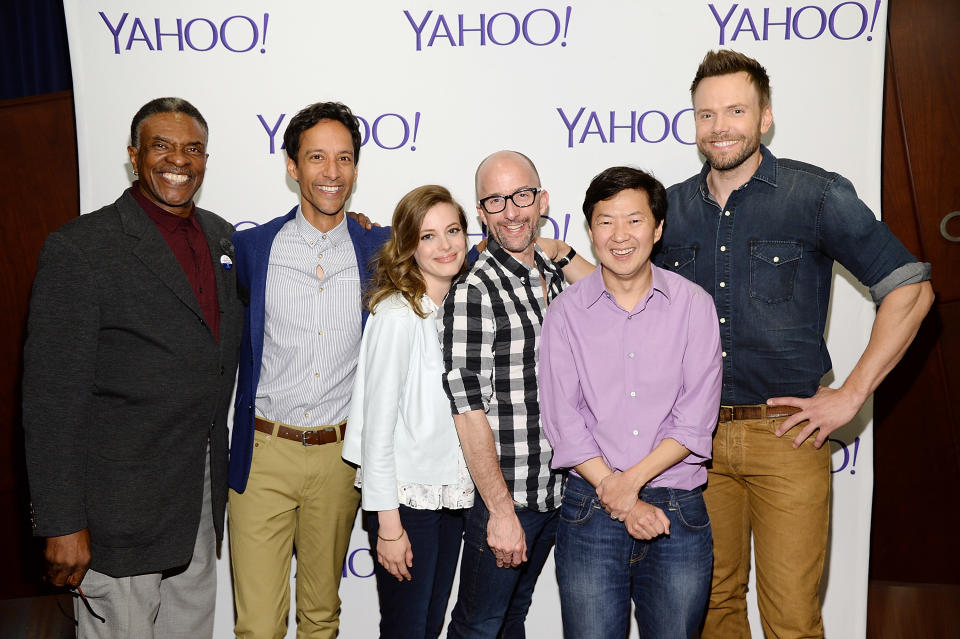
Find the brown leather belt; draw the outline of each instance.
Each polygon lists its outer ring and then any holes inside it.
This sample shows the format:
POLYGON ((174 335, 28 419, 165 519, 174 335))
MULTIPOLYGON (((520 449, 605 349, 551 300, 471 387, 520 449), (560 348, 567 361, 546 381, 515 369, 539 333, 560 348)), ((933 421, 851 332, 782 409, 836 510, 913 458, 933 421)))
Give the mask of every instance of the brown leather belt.
POLYGON ((341 441, 344 437, 346 422, 338 425, 325 427, 318 429, 302 430, 257 417, 255 421, 255 430, 282 438, 298 442, 305 446, 321 445, 341 441))
POLYGON ((789 416, 801 411, 800 408, 789 406, 770 406, 763 404, 756 405, 746 405, 724 406, 720 406, 718 421, 723 422, 729 422, 735 420, 769 419, 789 416))

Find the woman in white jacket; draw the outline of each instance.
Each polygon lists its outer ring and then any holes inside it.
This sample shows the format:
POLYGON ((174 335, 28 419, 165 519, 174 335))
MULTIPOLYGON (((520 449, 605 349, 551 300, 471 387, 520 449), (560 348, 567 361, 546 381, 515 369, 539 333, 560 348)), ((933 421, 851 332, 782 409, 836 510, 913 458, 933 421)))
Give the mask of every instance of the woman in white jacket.
POLYGON ((357 482, 361 487, 365 523, 377 560, 375 572, 381 608, 380 638, 432 638, 440 635, 460 549, 464 510, 473 504, 474 488, 463 459, 448 400, 442 386, 443 363, 436 322, 436 312, 453 281, 466 267, 466 217, 445 187, 430 185, 417 188, 400 199, 392 218, 392 237, 383 245, 368 300, 371 313, 362 340, 342 457, 360 466, 357 482))

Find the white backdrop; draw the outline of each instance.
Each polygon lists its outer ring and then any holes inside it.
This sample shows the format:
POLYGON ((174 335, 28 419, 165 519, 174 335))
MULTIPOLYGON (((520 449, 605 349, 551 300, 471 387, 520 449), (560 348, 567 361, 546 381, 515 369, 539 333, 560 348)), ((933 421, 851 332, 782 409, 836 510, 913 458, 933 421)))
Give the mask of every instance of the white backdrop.
MULTIPOLYGON (((125 150, 131 116, 150 98, 168 95, 184 96, 200 109, 210 124, 209 163, 198 203, 242 227, 286 213, 297 202, 296 187, 285 175, 281 135, 291 115, 315 100, 343 100, 363 119, 364 142, 357 185, 350 207, 386 225, 400 196, 425 182, 444 184, 472 212, 474 170, 480 158, 502 147, 520 150, 535 160, 552 203, 542 234, 562 237, 582 253, 591 253, 579 204, 592 175, 613 164, 631 164, 651 171, 668 186, 699 171, 688 88, 698 64, 708 48, 731 47, 760 59, 772 77, 775 126, 765 141, 776 155, 804 160, 846 175, 878 215, 884 42, 887 6, 885 0, 839 1, 801 6, 783 2, 678 2, 639 0, 549 3, 476 1, 331 3, 288 0, 183 1, 65 0, 74 80, 82 210, 89 211, 114 200, 133 178, 125 150)), ((835 434, 831 546, 825 585, 824 618, 828 637, 863 637, 865 629, 872 472, 871 404, 854 423, 835 434)), ((827 337, 838 381, 846 377, 867 341, 874 310, 863 290, 841 271, 836 277, 827 337)), ((377 602, 366 538, 356 526, 342 583, 342 637, 376 637, 377 602)), ((532 637, 560 637, 559 607, 552 561, 543 574, 527 624, 532 637)), ((220 562, 220 589, 215 637, 229 637, 233 620, 227 557, 220 562)), ((751 614, 755 636, 761 636, 752 591, 751 614)), ((479 239, 479 222, 471 215, 471 232, 479 239)))

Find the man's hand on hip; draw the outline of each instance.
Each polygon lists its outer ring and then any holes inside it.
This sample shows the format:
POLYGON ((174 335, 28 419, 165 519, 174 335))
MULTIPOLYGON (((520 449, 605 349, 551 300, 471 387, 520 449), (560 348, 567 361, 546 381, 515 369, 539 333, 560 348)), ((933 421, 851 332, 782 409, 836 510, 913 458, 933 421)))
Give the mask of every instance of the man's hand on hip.
POLYGON ((76 532, 66 535, 46 538, 44 555, 46 564, 46 572, 45 577, 52 585, 75 587, 79 586, 90 564, 91 558, 89 531, 86 527, 76 532))
POLYGON ((771 406, 792 406, 800 408, 799 412, 787 418, 777 429, 776 434, 779 438, 803 421, 807 422, 793 440, 793 447, 797 448, 815 431, 819 431, 813 444, 818 449, 824 444, 831 433, 850 422, 861 408, 866 398, 859 397, 844 389, 833 389, 821 386, 814 396, 809 398, 787 397, 770 398, 766 403, 771 406))

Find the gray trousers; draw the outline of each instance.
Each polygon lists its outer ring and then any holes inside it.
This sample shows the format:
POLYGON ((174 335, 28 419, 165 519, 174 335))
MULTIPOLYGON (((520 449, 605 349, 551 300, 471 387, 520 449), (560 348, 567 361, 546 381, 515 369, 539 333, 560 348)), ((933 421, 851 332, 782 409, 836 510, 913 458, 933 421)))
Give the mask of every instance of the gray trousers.
POLYGON ((84 577, 81 587, 93 612, 103 618, 103 622, 93 616, 79 596, 74 597, 74 610, 78 625, 77 639, 199 639, 212 638, 216 597, 216 541, 211 502, 210 470, 208 449, 203 492, 203 506, 193 555, 189 565, 168 571, 116 578, 90 569, 84 577))

